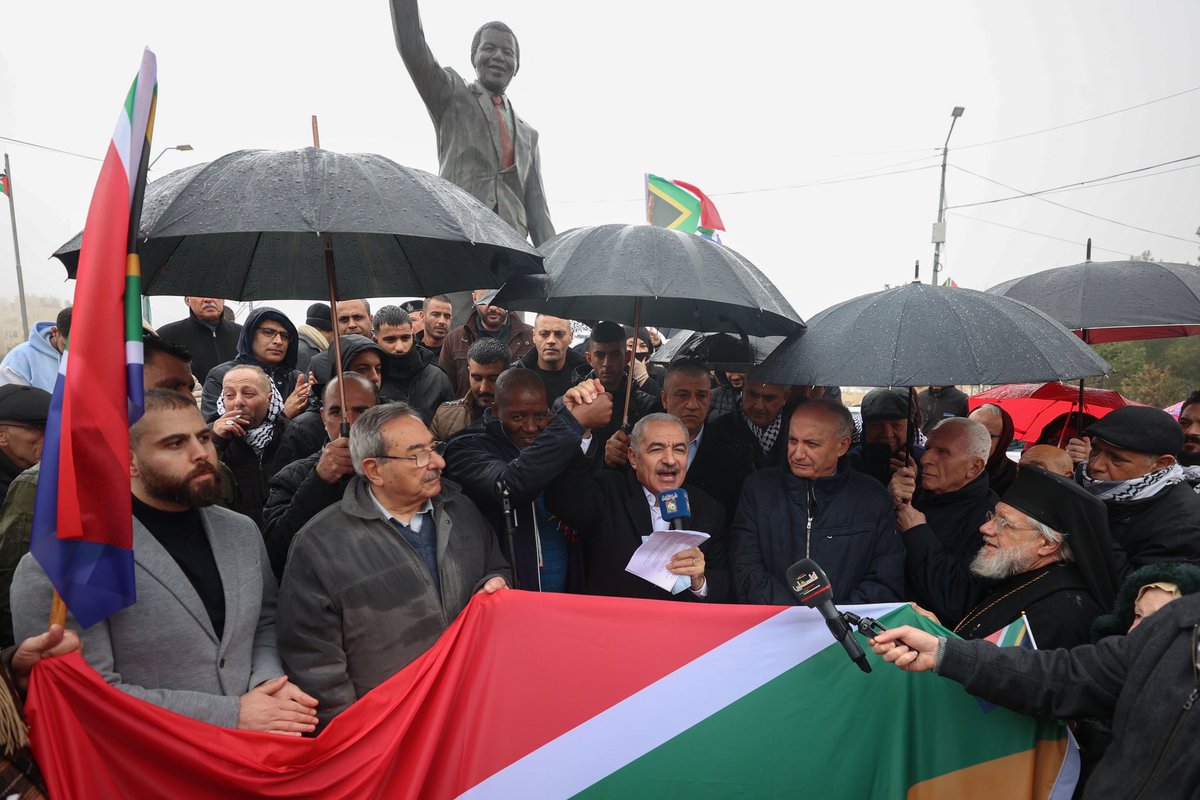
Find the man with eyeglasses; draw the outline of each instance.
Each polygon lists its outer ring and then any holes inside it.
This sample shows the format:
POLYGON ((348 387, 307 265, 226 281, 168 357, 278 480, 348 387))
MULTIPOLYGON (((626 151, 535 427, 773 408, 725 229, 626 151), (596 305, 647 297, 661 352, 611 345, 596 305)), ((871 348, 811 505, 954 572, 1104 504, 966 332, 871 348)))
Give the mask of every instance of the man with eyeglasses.
POLYGON ((494 530, 456 484, 440 480, 445 464, 436 443, 417 412, 402 402, 373 407, 359 416, 350 434, 350 456, 355 472, 340 502, 322 511, 295 535, 284 572, 278 615, 279 646, 290 677, 319 701, 318 714, 321 726, 427 650, 478 591, 491 592, 508 587, 511 573, 501 554, 494 530))
POLYGON ((936 615, 943 626, 954 627, 973 606, 977 592, 977 584, 970 571, 970 565, 983 544, 980 532, 987 513, 993 511, 998 498, 989 488, 986 464, 991 448, 991 439, 986 428, 979 422, 962 417, 948 417, 931 430, 920 464, 920 476, 910 456, 906 456, 906 465, 896 470, 888 487, 896 509, 896 520, 906 551, 906 590, 903 596, 936 615))
POLYGON ((298 334, 295 325, 280 311, 266 306, 253 310, 247 318, 238 341, 238 355, 233 359, 213 367, 205 377, 201 405, 202 416, 210 423, 218 418, 217 399, 221 394, 224 374, 237 365, 252 365, 261 368, 271 380, 284 400, 284 414, 292 420, 307 408, 310 385, 305 375, 296 368, 298 356, 298 334))
POLYGON ((576 370, 586 365, 586 358, 571 348, 573 333, 570 321, 545 314, 538 314, 535 319, 533 334, 534 349, 518 360, 517 365, 535 371, 542 379, 547 399, 551 405, 577 383, 574 374, 576 370))
POLYGON ((521 589, 540 591, 580 591, 583 581, 582 556, 575 533, 547 510, 542 493, 580 450, 580 442, 587 429, 606 424, 611 413, 612 397, 593 385, 589 393, 577 387, 569 390, 564 404, 554 414, 549 410, 546 391, 537 371, 515 368, 503 372, 497 380, 493 419, 477 430, 454 437, 446 448, 447 476, 459 484, 490 521, 505 554, 514 565, 521 589), (506 491, 513 514, 515 561, 509 553, 504 505, 506 491))
POLYGON ((36 387, 9 384, 0 387, 0 499, 6 494, 11 483, 20 473, 40 462, 51 397, 49 393, 36 387))

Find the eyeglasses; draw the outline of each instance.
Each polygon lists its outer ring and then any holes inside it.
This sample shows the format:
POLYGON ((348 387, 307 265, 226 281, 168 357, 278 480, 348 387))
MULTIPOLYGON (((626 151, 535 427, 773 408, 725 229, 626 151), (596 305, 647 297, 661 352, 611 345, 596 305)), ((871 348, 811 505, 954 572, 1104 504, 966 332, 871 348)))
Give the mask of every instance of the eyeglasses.
POLYGON ((257 328, 257 334, 268 340, 272 340, 278 337, 284 344, 289 343, 292 337, 287 331, 265 327, 257 328))
POLYGON ((1035 530, 1030 526, 1018 525, 1005 518, 994 513, 988 510, 985 515, 985 520, 990 523, 993 523, 997 534, 1003 531, 1006 527, 1015 530, 1035 530))
POLYGON ((434 441, 430 447, 417 453, 418 454, 407 456, 398 456, 386 454, 380 454, 373 456, 373 458, 385 460, 389 459, 398 460, 411 460, 417 468, 423 468, 428 466, 431 462, 433 454, 436 453, 440 456, 444 450, 446 442, 434 441))

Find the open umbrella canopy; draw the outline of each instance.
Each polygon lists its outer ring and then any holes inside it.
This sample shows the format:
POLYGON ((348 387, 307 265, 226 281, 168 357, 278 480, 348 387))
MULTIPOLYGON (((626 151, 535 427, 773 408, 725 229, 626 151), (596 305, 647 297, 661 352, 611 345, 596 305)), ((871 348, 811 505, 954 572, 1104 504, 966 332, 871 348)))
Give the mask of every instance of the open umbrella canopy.
POLYGON ((809 321, 806 332, 788 337, 752 374, 755 380, 771 383, 806 385, 902 386, 1004 383, 1066 379, 1105 374, 1110 366, 1093 350, 1041 311, 1001 296, 959 288, 914 283, 857 297, 820 312, 809 321))
POLYGON ((1137 261, 1089 262, 1046 270, 998 284, 986 291, 1027 303, 1045 312, 1091 344, 1120 341, 1188 336, 1200 333, 1200 267, 1184 264, 1137 261))
POLYGON ((611 224, 568 230, 541 244, 547 274, 543 277, 517 278, 504 285, 494 303, 504 308, 547 313, 576 320, 608 320, 634 325, 641 302, 641 323, 706 331, 734 330, 753 335, 786 335, 803 328, 803 321, 772 283, 747 259, 725 246, 694 235, 655 226, 611 224))
POLYGON ((762 362, 786 338, 781 336, 759 337, 754 336, 740 337, 724 333, 702 333, 684 330, 677 333, 660 347, 650 358, 653 363, 667 364, 680 359, 693 359, 704 363, 712 369, 741 372, 747 371, 754 365, 762 362))
MULTIPOLYGON (((968 403, 971 411, 985 404, 994 404, 1002 407, 1013 417, 1015 438, 1024 441, 1035 441, 1047 423, 1062 415, 1079 410, 1079 387, 1056 382, 1035 384, 1031 383, 1009 384, 998 386, 970 397, 968 403)), ((1084 413, 1099 419, 1118 407, 1139 404, 1129 400, 1114 390, 1094 388, 1084 388, 1084 413)))
MULTIPOLYGON (((542 256, 494 213, 451 182, 373 154, 344 154, 313 148, 288 151, 243 150, 169 174, 147 185, 141 222, 141 261, 143 293, 159 295, 206 295, 238 300, 269 299, 313 299, 328 296, 322 232, 331 234, 338 297, 419 296, 498 285, 514 275, 541 273, 542 256)), ((55 252, 74 278, 82 233, 55 252)))

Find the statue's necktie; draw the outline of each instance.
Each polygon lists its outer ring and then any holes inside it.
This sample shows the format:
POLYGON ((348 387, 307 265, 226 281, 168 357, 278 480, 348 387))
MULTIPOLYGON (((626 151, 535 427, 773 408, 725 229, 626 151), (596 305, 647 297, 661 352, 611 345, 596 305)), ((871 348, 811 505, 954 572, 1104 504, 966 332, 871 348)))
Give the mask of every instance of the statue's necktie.
POLYGON ((503 95, 492 95, 491 99, 494 106, 500 133, 502 164, 502 170, 514 165, 514 151, 512 139, 503 109, 503 95))

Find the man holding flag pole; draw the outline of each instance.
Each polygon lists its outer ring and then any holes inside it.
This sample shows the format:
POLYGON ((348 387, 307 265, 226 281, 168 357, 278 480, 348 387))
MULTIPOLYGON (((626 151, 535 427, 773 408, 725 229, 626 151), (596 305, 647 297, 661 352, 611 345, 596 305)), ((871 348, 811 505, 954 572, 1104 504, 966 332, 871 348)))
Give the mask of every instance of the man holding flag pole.
POLYGON ((258 528, 247 517, 212 506, 221 487, 210 432, 191 397, 167 390, 144 391, 139 262, 136 245, 157 93, 155 55, 146 49, 138 75, 126 98, 89 209, 78 268, 72 332, 53 394, 35 506, 30 551, 18 568, 12 586, 14 626, 21 638, 43 630, 46 608, 52 605, 51 624, 79 627, 87 661, 111 684, 136 697, 216 725, 297 735, 314 729, 316 702, 284 677, 276 648, 274 621, 276 585, 258 528))

